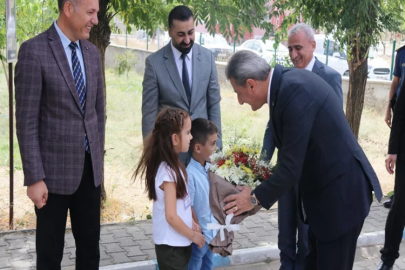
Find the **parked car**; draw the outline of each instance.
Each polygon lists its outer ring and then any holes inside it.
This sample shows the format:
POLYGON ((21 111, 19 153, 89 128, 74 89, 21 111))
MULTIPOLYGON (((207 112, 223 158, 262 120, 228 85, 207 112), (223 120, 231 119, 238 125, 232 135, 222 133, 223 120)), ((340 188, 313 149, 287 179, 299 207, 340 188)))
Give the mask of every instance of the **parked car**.
MULTIPOLYGON (((348 70, 348 65, 347 60, 339 56, 338 58, 336 54, 336 57, 330 56, 328 56, 328 61, 327 65, 332 68, 340 74, 343 75, 346 70, 348 70)), ((322 54, 314 53, 314 56, 321 62, 325 64, 326 64, 326 55, 322 54)))
MULTIPOLYGON (((370 79, 383 80, 390 80, 390 76, 391 72, 390 66, 385 60, 380 57, 377 56, 377 52, 374 48, 370 48, 368 62, 368 78, 370 79)), ((349 76, 349 72, 348 67, 347 69, 343 74, 343 76, 349 76)))
MULTIPOLYGON (((370 48, 368 62, 368 78, 371 79, 390 80, 390 76, 391 70, 389 64, 382 58, 378 57, 376 48, 370 48)), ((328 60, 328 65, 344 76, 349 76, 349 70, 347 60, 346 51, 345 47, 341 52, 335 42, 332 38, 328 37, 329 41, 328 60)), ((321 62, 326 63, 326 40, 325 35, 315 35, 316 47, 314 55, 318 58, 321 62)))
POLYGON ((213 36, 208 33, 204 33, 196 32, 195 35, 195 42, 208 49, 212 51, 216 60, 221 61, 226 61, 233 53, 233 47, 230 46, 225 39, 222 34, 215 34, 215 36, 213 36))
POLYGON ((273 59, 276 52, 276 61, 279 63, 284 63, 285 61, 285 57, 288 57, 288 49, 283 44, 279 44, 277 50, 274 49, 274 41, 272 40, 266 40, 266 43, 261 40, 253 39, 251 39, 246 41, 236 48, 236 51, 247 50, 251 51, 255 53, 270 63, 273 59))

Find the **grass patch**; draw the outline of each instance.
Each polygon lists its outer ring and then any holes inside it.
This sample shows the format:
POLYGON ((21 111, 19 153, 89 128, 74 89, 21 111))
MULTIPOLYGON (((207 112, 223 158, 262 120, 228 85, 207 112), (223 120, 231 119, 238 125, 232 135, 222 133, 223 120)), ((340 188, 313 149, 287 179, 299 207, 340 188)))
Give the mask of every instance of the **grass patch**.
MULTIPOLYGON (((134 221, 151 218, 152 204, 144 193, 144 184, 140 181, 133 181, 132 174, 137 161, 141 153, 142 139, 141 117, 142 95, 142 75, 129 72, 129 79, 124 76, 118 77, 112 69, 106 71, 107 85, 107 115, 106 138, 105 177, 105 186, 108 198, 102 211, 101 219, 103 223, 126 221, 134 221)), ((255 112, 251 111, 250 105, 239 105, 235 94, 229 85, 221 86, 221 96, 222 130, 224 147, 236 141, 262 144, 263 137, 269 116, 269 110, 267 105, 255 112)), ((389 130, 383 120, 384 116, 372 110, 365 109, 362 118, 359 141, 375 169, 385 193, 393 190, 394 179, 385 171, 384 162, 388 144, 389 130)), ((4 75, 0 70, 0 226, 0 230, 6 230, 8 221, 8 196, 9 192, 8 177, 9 156, 8 141, 8 91, 4 75)), ((27 197, 25 187, 23 187, 23 177, 17 140, 15 139, 14 149, 15 175, 15 220, 16 228, 35 228, 35 217, 33 205, 27 197)))

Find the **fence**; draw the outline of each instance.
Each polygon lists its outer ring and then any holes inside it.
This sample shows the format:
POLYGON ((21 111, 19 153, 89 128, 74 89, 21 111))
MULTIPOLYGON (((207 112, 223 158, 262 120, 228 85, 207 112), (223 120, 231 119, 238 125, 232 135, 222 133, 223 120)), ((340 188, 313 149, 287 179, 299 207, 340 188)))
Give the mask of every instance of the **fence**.
MULTIPOLYGON (((216 61, 221 62, 226 62, 235 51, 244 50, 249 50, 256 53, 273 65, 277 63, 287 66, 293 66, 288 55, 288 50, 284 43, 280 43, 276 49, 274 49, 274 41, 270 40, 264 42, 260 39, 249 39, 237 46, 236 42, 229 42, 220 34, 216 34, 214 37, 207 33, 195 32, 195 42, 209 49, 213 52, 216 61)), ((392 73, 394 68, 395 50, 405 45, 405 39, 401 41, 399 37, 395 40, 381 41, 376 48, 371 48, 368 61, 369 69, 369 79, 392 80, 392 73)), ((128 48, 141 49, 153 52, 165 46, 170 40, 168 33, 158 29, 155 35, 151 37, 142 30, 137 31, 133 34, 111 34, 111 44, 128 48)), ((315 55, 321 62, 330 66, 346 78, 349 75, 346 54, 340 51, 333 40, 327 40, 324 35, 315 35, 316 44, 315 55)))
MULTIPOLYGON (((384 112, 389 91, 391 82, 389 81, 378 80, 369 79, 367 82, 365 96, 365 108, 373 109, 379 112, 384 112)), ((110 68, 114 67, 115 63, 116 56, 119 54, 123 54, 128 48, 120 46, 111 45, 107 48, 106 55, 106 67, 110 68)), ((145 69, 145 59, 153 52, 149 51, 140 49, 130 49, 134 52, 138 60, 134 68, 137 73, 143 74, 145 69)), ((225 76, 226 63, 222 62, 217 62, 216 64, 217 68, 219 85, 224 86, 230 86, 225 76)), ((348 77, 342 77, 342 88, 345 100, 347 95, 348 89, 348 77)))

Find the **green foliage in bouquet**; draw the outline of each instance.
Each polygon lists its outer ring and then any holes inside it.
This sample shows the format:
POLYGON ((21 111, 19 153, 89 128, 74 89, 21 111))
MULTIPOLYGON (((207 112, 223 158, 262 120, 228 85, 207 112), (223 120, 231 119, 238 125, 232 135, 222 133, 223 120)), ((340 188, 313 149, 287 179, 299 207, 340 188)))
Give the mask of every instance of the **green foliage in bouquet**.
POLYGON ((214 153, 211 157, 211 161, 212 165, 210 170, 235 185, 248 186, 253 188, 268 178, 271 174, 271 164, 260 159, 260 148, 246 145, 241 145, 239 146, 235 146, 227 151, 214 153))

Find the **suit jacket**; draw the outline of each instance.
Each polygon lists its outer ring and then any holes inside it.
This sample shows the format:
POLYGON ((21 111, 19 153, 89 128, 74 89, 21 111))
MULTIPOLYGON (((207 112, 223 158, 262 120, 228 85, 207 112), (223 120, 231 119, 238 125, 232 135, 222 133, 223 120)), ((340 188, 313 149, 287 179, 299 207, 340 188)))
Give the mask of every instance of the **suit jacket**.
MULTIPOLYGON (((405 162, 405 134, 404 130, 405 126, 405 94, 400 94, 397 100, 396 104, 394 108, 393 120, 391 130, 389 142, 388 154, 398 154, 397 160, 400 161, 405 162)), ((400 89, 401 93, 405 93, 405 82, 400 89)))
POLYGON ((338 238, 354 227, 362 224, 369 211, 372 200, 371 191, 373 189, 378 200, 383 196, 377 176, 374 171, 349 126, 337 96, 333 92, 332 87, 320 77, 309 71, 300 69, 289 69, 276 65, 273 74, 270 90, 270 112, 273 136, 276 146, 279 150, 278 157, 278 167, 274 174, 256 188, 255 193, 260 203, 266 208, 270 208, 281 195, 297 183, 311 230, 320 241, 331 241, 338 238))
MULTIPOLYGON (((343 94, 341 85, 342 83, 342 78, 340 74, 336 71, 330 67, 324 64, 315 58, 315 62, 313 67, 312 72, 316 74, 326 81, 332 88, 337 96, 340 104, 343 109, 343 94)), ((263 147, 262 152, 265 160, 270 160, 274 152, 275 148, 273 137, 271 133, 271 125, 270 121, 269 121, 265 131, 263 142, 263 147)))
POLYGON ((144 138, 151 132, 158 114, 161 109, 168 106, 182 109, 190 114, 192 120, 198 118, 204 118, 213 121, 217 126, 219 130, 218 135, 218 147, 222 147, 221 125, 220 102, 221 98, 217 75, 217 71, 214 58, 211 51, 202 47, 197 44, 193 44, 192 65, 192 84, 191 103, 189 103, 174 59, 171 42, 164 47, 146 58, 143 85, 142 114, 142 130, 144 138))
POLYGON ((84 139, 87 132, 90 147, 95 186, 100 185, 102 179, 104 148, 104 131, 105 116, 102 71, 99 51, 93 44, 86 40, 80 40, 86 74, 86 87, 87 91, 85 115, 82 115, 73 75, 65 52, 59 36, 53 24, 48 30, 25 42, 21 45, 15 70, 16 104, 16 127, 24 173, 24 185, 29 186, 39 181, 44 180, 50 193, 69 195, 74 193, 79 186, 82 176, 85 156, 84 139))
POLYGON ((316 74, 326 81, 332 88, 337 96, 342 107, 343 107, 343 94, 341 84, 342 86, 342 78, 340 74, 332 68, 326 65, 321 62, 316 58, 315 59, 314 68, 313 66, 312 72, 316 74))

